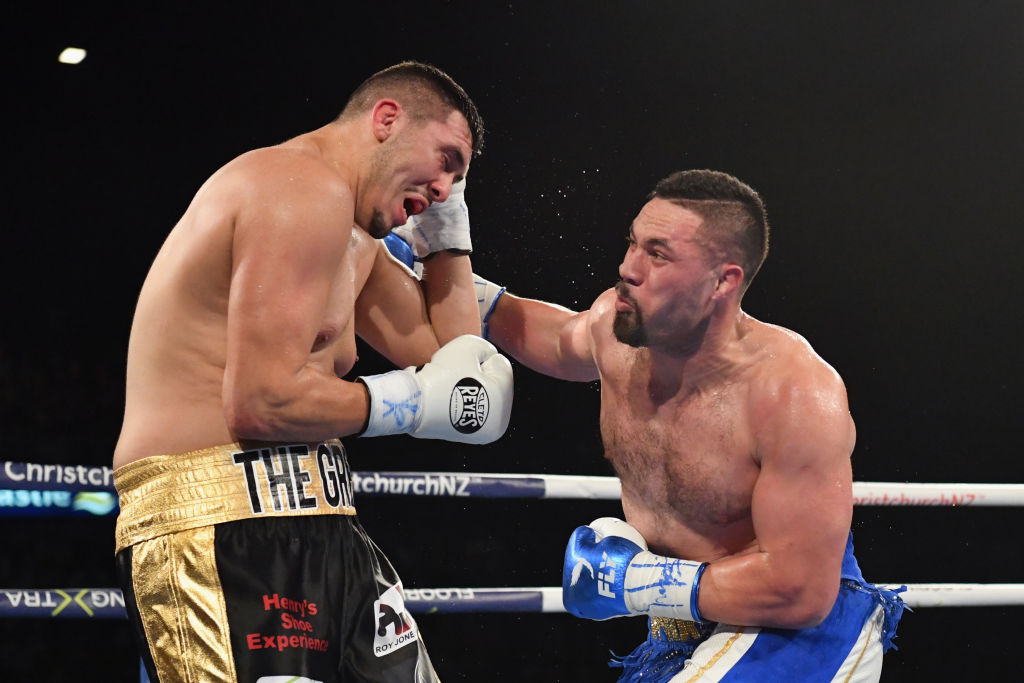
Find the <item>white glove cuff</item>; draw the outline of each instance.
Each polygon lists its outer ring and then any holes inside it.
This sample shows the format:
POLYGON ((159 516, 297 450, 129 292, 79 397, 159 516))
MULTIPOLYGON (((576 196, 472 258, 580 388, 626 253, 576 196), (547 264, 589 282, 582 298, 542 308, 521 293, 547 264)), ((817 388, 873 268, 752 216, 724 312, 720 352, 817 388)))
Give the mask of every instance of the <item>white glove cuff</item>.
POLYGON ((631 613, 680 619, 691 621, 703 621, 697 607, 700 578, 707 563, 695 562, 657 555, 648 551, 641 551, 631 560, 626 571, 624 590, 625 604, 631 613))
POLYGON ((465 178, 454 185, 448 199, 441 203, 434 203, 423 213, 412 217, 410 221, 414 252, 417 258, 422 260, 436 252, 448 250, 469 254, 472 250, 468 209, 465 199, 465 178))
POLYGON ((422 391, 412 371, 396 370, 386 373, 356 378, 366 386, 369 394, 370 406, 367 426, 359 436, 367 437, 404 433, 413 431, 422 412, 422 391))

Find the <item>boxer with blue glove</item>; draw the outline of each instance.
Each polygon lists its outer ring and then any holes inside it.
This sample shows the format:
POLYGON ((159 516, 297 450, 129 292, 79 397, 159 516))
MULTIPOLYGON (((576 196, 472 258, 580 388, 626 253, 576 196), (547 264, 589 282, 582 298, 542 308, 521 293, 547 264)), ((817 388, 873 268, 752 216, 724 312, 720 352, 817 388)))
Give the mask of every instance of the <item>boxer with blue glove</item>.
POLYGON ((707 564, 665 557, 649 552, 646 542, 637 530, 622 520, 607 517, 595 520, 590 525, 578 527, 571 536, 565 554, 562 579, 564 607, 571 613, 582 618, 601 620, 623 616, 643 614, 702 622, 697 605, 700 579, 707 564))
POLYGON ((752 318, 741 308, 741 299, 767 253, 768 225, 760 195, 736 178, 717 171, 689 169, 661 179, 627 229, 627 246, 616 281, 581 312, 516 295, 475 275, 478 311, 487 338, 523 365, 542 374, 571 381, 600 382, 600 425, 604 454, 620 479, 622 511, 629 523, 603 518, 572 533, 563 564, 563 603, 570 613, 597 621, 631 614, 647 616, 647 638, 629 656, 612 660, 623 669, 619 683, 675 683, 686 680, 745 682, 877 682, 903 607, 894 591, 867 583, 857 567, 851 540, 852 492, 851 456, 856 436, 843 381, 799 334, 752 318))

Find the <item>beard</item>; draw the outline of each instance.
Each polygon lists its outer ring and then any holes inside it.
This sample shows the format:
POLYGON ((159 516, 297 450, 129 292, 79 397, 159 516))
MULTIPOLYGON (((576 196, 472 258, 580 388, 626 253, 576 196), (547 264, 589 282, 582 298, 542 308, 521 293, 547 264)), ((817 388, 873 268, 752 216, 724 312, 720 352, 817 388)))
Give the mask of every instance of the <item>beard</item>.
POLYGON ((370 224, 365 229, 374 239, 382 239, 388 235, 392 230, 391 220, 379 209, 374 209, 370 224))
POLYGON ((621 281, 615 285, 615 289, 618 295, 632 304, 634 309, 627 311, 616 311, 613 321, 613 334, 618 341, 633 347, 639 347, 646 346, 648 342, 648 336, 643 321, 643 317, 634 301, 630 298, 627 286, 621 281))
MULTIPOLYGON (((387 187, 394 173, 393 150, 388 146, 377 147, 371 158, 369 178, 371 185, 375 184, 381 187, 387 187)), ((371 219, 368 225, 362 226, 374 239, 382 239, 388 235, 394 227, 390 217, 386 215, 384 211, 377 207, 373 207, 371 219)))
POLYGON ((642 347, 647 345, 647 334, 640 312, 634 309, 633 311, 616 311, 613 322, 613 334, 618 341, 633 347, 642 347))

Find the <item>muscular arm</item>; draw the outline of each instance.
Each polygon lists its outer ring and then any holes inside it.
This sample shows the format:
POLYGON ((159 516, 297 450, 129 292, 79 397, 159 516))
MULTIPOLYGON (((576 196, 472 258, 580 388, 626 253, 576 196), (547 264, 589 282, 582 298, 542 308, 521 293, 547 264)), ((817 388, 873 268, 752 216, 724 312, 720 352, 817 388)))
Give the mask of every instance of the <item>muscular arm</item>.
POLYGON ((758 543, 758 551, 710 563, 701 582, 699 605, 704 618, 729 623, 785 628, 801 628, 816 625, 828 615, 837 594, 842 558, 852 515, 852 478, 850 458, 856 435, 841 380, 825 365, 810 377, 782 389, 758 438, 761 470, 753 493, 752 516, 758 543))
MULTIPOLYGON (((598 378, 590 329, 592 311, 574 312, 558 305, 520 297, 505 292, 499 299, 489 320, 488 339, 517 360, 533 370, 556 378, 574 381, 591 381, 598 378)), ((596 307, 606 295, 602 295, 595 303, 596 307)))
MULTIPOLYGON (((421 289, 421 285, 409 271, 388 254, 383 242, 376 241, 377 252, 371 272, 356 302, 356 332, 367 343, 399 367, 424 364, 440 346, 463 332, 453 333, 457 328, 454 323, 448 327, 432 325, 428 315, 428 304, 421 289)), ((449 301, 435 302, 435 306, 447 313, 459 305, 457 295, 449 301)), ((479 319, 474 297, 468 318, 475 324, 479 319)), ((479 335, 479 329, 467 332, 479 335)), ((472 292, 472 280, 468 286, 472 292)), ((455 312, 452 317, 459 318, 455 312)))
POLYGON ((297 165, 294 175, 306 182, 285 182, 291 168, 273 169, 274 159, 269 165, 251 192, 258 196, 247 202, 235 220, 227 329, 227 349, 223 388, 224 416, 234 437, 241 439, 313 441, 356 433, 365 422, 369 408, 365 387, 338 379, 330 363, 311 361, 311 350, 323 321, 341 261, 347 257, 351 227, 352 206, 349 194, 316 177, 316 172, 297 165))
POLYGON ((441 251, 431 256, 423 264, 422 286, 430 320, 438 341, 442 345, 463 334, 481 335, 481 330, 469 255, 441 251))

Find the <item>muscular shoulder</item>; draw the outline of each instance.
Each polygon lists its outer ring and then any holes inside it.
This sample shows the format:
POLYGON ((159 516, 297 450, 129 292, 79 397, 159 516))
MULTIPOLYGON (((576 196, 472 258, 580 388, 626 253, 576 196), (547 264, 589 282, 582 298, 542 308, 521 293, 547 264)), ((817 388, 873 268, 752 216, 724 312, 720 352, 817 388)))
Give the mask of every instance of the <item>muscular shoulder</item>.
POLYGON ((300 231, 315 246, 318 233, 331 242, 346 244, 354 220, 352 192, 342 177, 316 153, 287 142, 285 145, 254 150, 238 157, 214 174, 196 197, 200 209, 215 207, 231 218, 236 237, 275 235, 285 238, 300 231))
POLYGON ((844 431, 852 427, 845 384, 838 372, 821 357, 804 337, 788 329, 752 320, 753 329, 750 343, 757 347, 758 361, 753 364, 750 398, 756 421, 766 427, 779 427, 795 420, 805 424, 844 431))
POLYGON ((222 169, 224 184, 244 191, 248 199, 263 207, 285 206, 290 210, 301 210, 301 205, 294 205, 295 201, 313 202, 314 206, 323 203, 342 203, 351 202, 351 190, 337 171, 319 155, 300 145, 287 144, 254 150, 240 156, 222 169))

